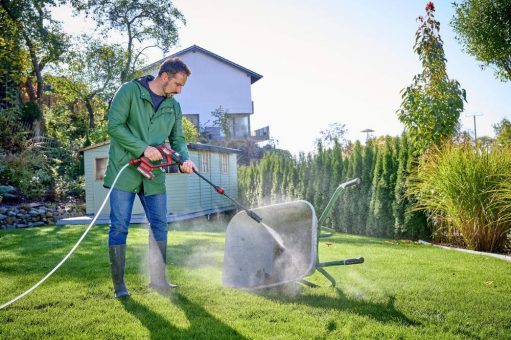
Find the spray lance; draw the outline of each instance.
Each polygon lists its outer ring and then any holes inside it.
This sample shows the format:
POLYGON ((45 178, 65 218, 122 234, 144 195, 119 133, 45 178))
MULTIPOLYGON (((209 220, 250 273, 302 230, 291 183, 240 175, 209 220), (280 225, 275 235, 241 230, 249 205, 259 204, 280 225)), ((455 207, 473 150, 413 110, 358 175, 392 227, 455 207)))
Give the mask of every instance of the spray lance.
MULTIPOLYGON (((155 177, 152 171, 153 169, 167 167, 173 164, 182 165, 184 161, 181 155, 165 144, 161 144, 156 146, 164 158, 162 162, 158 164, 154 164, 146 157, 142 157, 138 159, 135 159, 129 162, 130 165, 138 165, 137 169, 142 175, 151 180, 155 177)), ((266 228, 282 250, 285 249, 282 238, 280 236, 276 231, 262 222, 262 218, 253 211, 245 207, 229 196, 221 186, 216 185, 202 175, 194 168, 193 172, 203 180, 213 187, 217 193, 223 195, 236 205, 240 209, 244 211, 252 219, 266 228)))

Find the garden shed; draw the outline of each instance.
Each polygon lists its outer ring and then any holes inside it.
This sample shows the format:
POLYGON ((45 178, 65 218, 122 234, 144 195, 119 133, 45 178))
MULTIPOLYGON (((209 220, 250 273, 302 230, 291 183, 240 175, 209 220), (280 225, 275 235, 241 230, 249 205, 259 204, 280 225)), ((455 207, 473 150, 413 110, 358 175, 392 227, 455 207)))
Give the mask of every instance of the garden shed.
MULTIPOLYGON (((166 180, 167 193, 168 199, 167 206, 169 214, 168 222, 227 211, 236 209, 234 204, 223 196, 216 193, 210 185, 194 174, 168 173, 166 180)), ((239 150, 205 144, 188 144, 190 158, 197 166, 201 175, 225 189, 226 194, 237 200, 237 154, 239 150)), ((108 161, 109 141, 86 147, 80 151, 83 152, 85 173, 86 211, 87 215, 94 215, 99 209, 108 192, 103 186, 103 179, 108 161)), ((145 221, 144 210, 137 196, 134 205, 131 223, 141 223, 145 221)), ((108 203, 100 215, 99 223, 106 223, 110 212, 108 203)))

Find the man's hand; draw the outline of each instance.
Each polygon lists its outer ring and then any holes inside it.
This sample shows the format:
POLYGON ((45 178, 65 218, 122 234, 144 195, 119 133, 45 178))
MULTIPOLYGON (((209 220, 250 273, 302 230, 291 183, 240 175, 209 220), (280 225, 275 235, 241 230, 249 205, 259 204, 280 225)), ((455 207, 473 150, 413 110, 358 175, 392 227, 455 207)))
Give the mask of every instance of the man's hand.
POLYGON ((180 166, 180 168, 181 172, 186 173, 192 173, 194 169, 197 171, 197 168, 193 162, 189 160, 185 161, 180 166))
POLYGON ((144 156, 148 158, 149 160, 153 161, 157 161, 163 159, 163 157, 159 150, 156 148, 148 145, 144 151, 144 156))

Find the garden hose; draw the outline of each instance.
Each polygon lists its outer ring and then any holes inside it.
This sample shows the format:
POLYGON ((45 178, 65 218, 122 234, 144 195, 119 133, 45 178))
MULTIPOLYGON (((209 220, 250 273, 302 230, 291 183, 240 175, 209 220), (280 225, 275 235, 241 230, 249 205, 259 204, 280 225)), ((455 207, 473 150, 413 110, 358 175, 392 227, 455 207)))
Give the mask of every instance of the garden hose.
POLYGON ((0 306, 0 310, 10 305, 16 301, 27 295, 34 290, 53 274, 71 255, 78 247, 96 221, 104 207, 120 175, 130 164, 128 162, 119 172, 115 178, 112 185, 105 198, 101 206, 91 222, 80 238, 77 242, 65 257, 44 277, 38 282, 29 289, 11 300, 1 305, 0 306))

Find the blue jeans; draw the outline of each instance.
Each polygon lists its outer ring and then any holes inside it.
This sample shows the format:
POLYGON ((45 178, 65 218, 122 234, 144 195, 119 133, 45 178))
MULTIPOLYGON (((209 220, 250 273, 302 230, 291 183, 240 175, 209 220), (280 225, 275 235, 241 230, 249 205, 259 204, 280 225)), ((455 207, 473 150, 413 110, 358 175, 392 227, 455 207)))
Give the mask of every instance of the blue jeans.
MULTIPOLYGON (((136 193, 123 191, 114 188, 111 193, 110 198, 110 223, 108 246, 117 245, 122 245, 126 244, 129 224, 132 212, 133 205, 136 193)), ((166 193, 155 195, 151 195, 147 196, 142 193, 138 193, 141 202, 150 225, 150 231, 156 241, 167 240, 167 233, 168 229, 167 218, 167 198, 166 193)))

